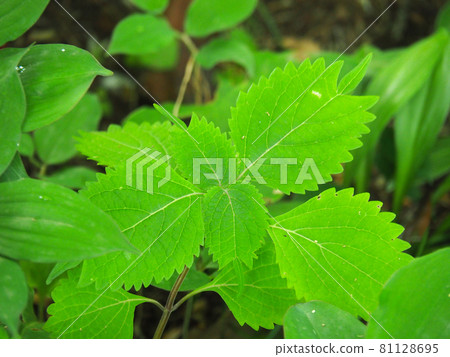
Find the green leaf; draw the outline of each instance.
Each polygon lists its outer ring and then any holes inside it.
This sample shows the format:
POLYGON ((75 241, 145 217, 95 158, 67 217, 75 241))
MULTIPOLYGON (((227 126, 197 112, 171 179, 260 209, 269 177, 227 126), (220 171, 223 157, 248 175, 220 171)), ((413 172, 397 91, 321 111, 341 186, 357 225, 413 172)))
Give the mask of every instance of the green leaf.
POLYGON ((6 324, 11 330, 13 336, 16 336, 18 332, 19 316, 26 307, 28 296, 28 289, 24 273, 20 267, 16 262, 0 257, 0 321, 6 324))
POLYGON ((450 57, 450 39, 445 50, 430 79, 425 82, 423 86, 407 104, 397 113, 395 122, 396 168, 394 199, 394 211, 400 210, 404 196, 408 191, 421 166, 429 159, 431 150, 448 115, 450 106, 450 57))
POLYGON ((165 71, 170 70, 175 68, 179 61, 180 51, 180 47, 178 41, 172 41, 168 43, 168 44, 154 52, 146 53, 142 53, 135 55, 131 55, 127 57, 125 62, 128 66, 143 67, 147 67, 159 71, 165 71))
POLYGON ((363 323, 349 313, 334 306, 321 301, 310 301, 312 302, 297 304, 289 309, 284 318, 284 334, 286 339, 349 339, 364 338, 366 328, 363 323))
MULTIPOLYGON (((21 136, 21 126, 25 116, 26 107, 25 94, 19 77, 16 69, 21 59, 29 49, 15 49, 7 48, 0 51, 0 150, 1 154, 0 159, 0 175, 4 172, 11 162, 20 144, 21 136)), ((5 5, 0 5, 0 9, 5 5)))
POLYGON ((365 111, 375 103, 376 97, 360 97, 345 95, 337 91, 337 80, 342 62, 337 62, 325 69, 323 58, 311 65, 308 59, 297 68, 292 64, 288 64, 284 70, 276 68, 268 79, 262 77, 257 85, 253 85, 247 93, 241 93, 238 99, 236 108, 232 108, 232 117, 229 122, 232 138, 241 157, 251 161, 244 170, 238 174, 238 179, 244 178, 253 170, 257 168, 263 183, 287 193, 292 192, 303 193, 307 190, 317 190, 319 183, 332 181, 332 175, 343 171, 341 164, 352 159, 349 151, 362 145, 358 138, 369 131, 364 124, 373 119, 373 115, 365 111), (286 164, 286 159, 291 161, 286 164))
POLYGON ((249 184, 235 184, 224 188, 220 187, 215 187, 209 190, 204 199, 204 217, 206 233, 205 245, 213 256, 218 262, 220 267, 224 267, 229 263, 236 259, 241 261, 250 268, 253 266, 253 259, 256 258, 255 252, 260 248, 264 241, 266 235, 265 231, 268 225, 268 218, 261 195, 253 185, 249 184))
POLYGON ((447 29, 447 31, 450 31, 450 3, 448 0, 446 3, 440 10, 436 20, 436 29, 443 28, 447 29))
MULTIPOLYGON (((167 120, 167 119, 160 114, 154 107, 146 106, 141 106, 133 111, 124 118, 122 123, 125 124, 132 122, 138 125, 144 123, 153 124, 167 120)), ((168 110, 172 110, 165 105, 164 106, 168 110)), ((172 106, 173 108, 173 103, 172 106)))
POLYGON ((133 337, 133 326, 134 310, 137 305, 148 301, 148 299, 143 297, 131 294, 121 289, 115 291, 107 290, 103 292, 96 291, 93 286, 80 288, 77 285, 78 278, 75 273, 71 273, 67 279, 62 280, 58 286, 53 290, 52 296, 54 303, 49 306, 48 312, 51 316, 45 325, 45 329, 51 333, 52 337, 61 338, 102 338, 115 339, 124 338, 129 339, 133 337))
POLYGON ((88 52, 73 46, 60 44, 50 44, 33 46, 20 62, 21 68, 20 75, 26 96, 27 104, 27 111, 23 128, 27 132, 45 126, 57 120, 69 112, 74 107, 87 91, 93 80, 97 75, 108 76, 113 73, 101 66, 93 56, 88 52))
POLYGON ((54 262, 70 260, 91 258, 112 251, 123 250, 135 252, 133 248, 121 233, 117 226, 108 216, 93 205, 85 198, 68 189, 53 184, 31 179, 25 179, 17 181, 0 183, 0 250, 3 255, 16 259, 30 260, 36 262, 54 262))
POLYGON ((27 178, 28 176, 24 166, 20 157, 19 153, 16 153, 11 163, 6 170, 0 177, 0 182, 4 182, 15 181, 23 178, 27 178))
POLYGON ((64 262, 56 263, 55 265, 48 275, 47 279, 46 280, 46 284, 49 285, 57 278, 63 274, 67 271, 72 269, 76 267, 81 264, 81 261, 66 261, 68 262, 64 262))
POLYGON ((345 75, 339 83, 338 90, 339 93, 347 94, 352 92, 362 80, 366 72, 371 60, 372 56, 373 55, 369 54, 354 68, 345 75))
POLYGON ((416 183, 423 184, 423 182, 427 182, 431 183, 432 181, 437 179, 450 172, 450 160, 447 159, 450 157, 450 137, 446 137, 448 138, 443 138, 437 141, 433 148, 431 150, 428 157, 418 173, 416 183))
POLYGON ((121 127, 116 125, 110 125, 107 131, 80 133, 81 137, 76 139, 80 142, 77 147, 79 151, 90 159, 97 161, 101 165, 114 167, 122 165, 130 158, 134 155, 145 149, 149 148, 154 151, 158 151, 165 155, 169 154, 168 142, 171 125, 169 122, 151 124, 145 123, 140 125, 130 122, 121 127))
POLYGON ((6 1, 2 1, 0 5, 0 46, 5 44, 7 42, 14 40, 20 36, 38 20, 49 2, 49 0, 8 0, 6 1))
POLYGON ((217 38, 209 42, 201 48, 195 60, 203 67, 207 69, 211 69, 219 63, 226 62, 233 62, 240 65, 246 69, 250 76, 254 76, 255 70, 255 62, 253 53, 249 47, 244 43, 238 40, 221 38, 217 38))
MULTIPOLYGON (((113 253, 84 262, 80 283, 84 285, 95 282, 98 289, 114 282, 113 288, 124 285, 127 291, 134 285, 137 291, 142 285, 147 286, 154 280, 158 282, 171 277, 175 271, 181 272, 185 265, 192 265, 194 256, 199 254, 200 247, 203 243, 204 232, 201 209, 201 195, 194 186, 173 172, 168 182, 158 188, 151 195, 147 192, 127 185, 127 181, 124 169, 117 171, 107 170, 107 175, 98 175, 98 182, 88 184, 87 190, 81 192, 96 205, 109 214, 117 223, 122 231, 134 246, 141 250, 139 257, 121 253, 113 253)), ((153 171, 153 177, 156 182, 166 177, 166 165, 161 165, 153 171)), ((142 181, 147 181, 147 173, 143 173, 142 181)))
POLYGON ((208 123, 205 118, 199 119, 197 115, 193 114, 188 130, 179 130, 175 125, 172 133, 171 152, 179 170, 192 182, 200 188, 205 189, 211 186, 217 185, 221 187, 232 180, 235 173, 230 165, 229 159, 233 159, 236 164, 236 152, 231 142, 224 133, 221 133, 220 129, 216 128, 213 123, 208 123))
POLYGON ((31 135, 26 133, 22 133, 21 140, 18 148, 18 152, 22 155, 28 157, 33 157, 35 148, 34 145, 33 139, 31 135))
POLYGON ((49 333, 43 330, 44 323, 40 322, 32 322, 30 323, 25 325, 21 331, 21 338, 24 339, 48 339, 50 338, 49 333))
POLYGON ((242 325, 246 323, 253 328, 257 330, 260 326, 264 328, 271 329, 277 324, 281 324, 285 313, 289 307, 297 302, 294 291, 288 288, 285 280, 280 275, 278 266, 275 260, 275 254, 273 245, 268 239, 265 244, 257 253, 258 259, 255 261, 252 269, 242 266, 243 273, 242 280, 236 275, 235 268, 232 264, 221 270, 215 279, 209 284, 204 287, 199 289, 199 291, 213 291, 217 293, 222 297, 237 320, 242 325))
POLYGON ((80 189, 85 188, 86 182, 92 181, 96 181, 96 176, 97 172, 89 168, 81 166, 76 166, 72 167, 67 167, 55 172, 48 176, 42 178, 43 180, 51 182, 60 185, 75 189, 80 189))
POLYGON ((162 13, 167 7, 169 3, 169 0, 131 0, 132 4, 133 3, 140 8, 151 13, 156 14, 162 13))
POLYGON ((113 54, 121 53, 122 54, 137 54, 154 53, 167 46, 175 40, 176 33, 165 19, 148 14, 135 14, 127 17, 118 24, 114 30, 109 48, 109 52, 113 54))
POLYGON ((4 325, 0 324, 0 339, 9 339, 9 336, 7 330, 7 326, 2 326, 4 325))
POLYGON ((369 321, 366 338, 422 339, 442 339, 450 337, 450 327, 448 323, 450 319, 450 310, 448 306, 450 293, 449 285, 450 277, 450 248, 445 248, 423 257, 417 259, 394 274, 389 280, 381 293, 379 306, 373 314, 373 318, 369 321))
POLYGON ((76 141, 72 138, 80 131, 91 131, 96 129, 101 118, 102 110, 101 105, 97 97, 91 94, 86 94, 76 106, 76 107, 58 121, 40 129, 36 130, 34 135, 36 144, 37 152, 42 161, 47 164, 58 164, 66 161, 72 157, 77 153, 75 146, 76 141))
POLYGON ((295 288, 298 298, 303 298, 307 301, 320 300, 330 303, 353 314, 367 319, 377 305, 377 298, 384 284, 394 271, 411 261, 410 255, 400 253, 409 247, 409 244, 397 238, 403 230, 401 226, 391 222, 396 215, 386 212, 380 213, 381 202, 368 202, 369 194, 353 195, 353 189, 348 189, 337 192, 332 188, 311 199, 290 212, 275 218, 269 232, 274 241, 282 274, 288 281, 289 285, 295 288))
POLYGON ((185 23, 185 30, 189 35, 197 37, 204 37, 213 33, 216 32, 228 29, 240 23, 252 14, 257 5, 258 0, 194 0, 189 7, 185 23))

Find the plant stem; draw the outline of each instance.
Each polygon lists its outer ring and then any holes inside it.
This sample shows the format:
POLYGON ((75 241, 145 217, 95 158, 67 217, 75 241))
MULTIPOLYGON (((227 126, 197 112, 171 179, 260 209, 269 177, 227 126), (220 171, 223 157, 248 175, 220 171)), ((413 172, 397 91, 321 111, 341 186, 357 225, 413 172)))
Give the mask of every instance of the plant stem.
POLYGON ((175 117, 178 117, 179 111, 185 95, 187 87, 192 76, 193 71, 195 63, 195 59, 194 56, 191 56, 188 61, 186 66, 185 71, 181 85, 172 113, 175 117))
POLYGON ((170 292, 165 306, 163 312, 163 314, 160 320, 154 335, 154 339, 160 339, 163 333, 171 314, 174 310, 173 308, 176 297, 181 286, 189 270, 189 268, 185 266, 182 272, 178 277, 173 286, 170 292))

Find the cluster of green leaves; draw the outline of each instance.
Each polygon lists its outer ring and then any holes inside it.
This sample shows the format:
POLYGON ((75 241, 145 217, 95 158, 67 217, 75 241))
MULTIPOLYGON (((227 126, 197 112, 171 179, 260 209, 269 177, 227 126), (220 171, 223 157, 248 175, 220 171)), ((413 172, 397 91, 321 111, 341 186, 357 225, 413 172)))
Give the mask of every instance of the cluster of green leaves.
MULTIPOLYGON (((26 285, 38 288, 44 297, 50 291, 45 281, 49 272, 48 263, 62 263, 91 258, 109 252, 121 250, 135 252, 136 248, 130 245, 113 220, 88 200, 69 189, 47 181, 61 182, 76 188, 83 187, 85 177, 95 178, 95 172, 83 167, 74 167, 43 177, 44 181, 28 178, 22 161, 23 157, 39 166, 56 165, 71 159, 76 153, 73 136, 80 130, 95 130, 101 116, 101 106, 96 96, 85 93, 97 75, 107 76, 113 74, 101 66, 90 53, 70 45, 51 44, 47 45, 33 45, 27 48, 5 48, 0 50, 0 195, 0 274, 1 278, 0 299, 0 322, 8 327, 9 336, 32 336, 36 328, 37 319, 33 312, 33 300, 26 285), (19 317, 23 313, 23 324, 19 323, 19 317), (41 276, 35 276, 35 271, 41 271, 41 276)), ((9 1, 0 3, 0 46, 19 37, 37 20, 48 4, 48 0, 28 1, 9 1)))
MULTIPOLYGON (((8 48, 0 50, 0 148, 4 154, 0 160, 0 319, 0 337, 132 338, 134 309, 141 303, 162 304, 132 292, 151 285, 170 291, 180 272, 190 269, 179 290, 187 293, 178 304, 197 294, 210 290, 219 294, 240 324, 271 329, 284 321, 286 337, 439 337, 448 316, 439 308, 448 296, 439 265, 448 261, 448 249, 410 263, 413 258, 402 252, 410 246, 398 238, 404 228, 392 222, 396 215, 381 211, 381 202, 369 201, 369 194, 354 195, 353 190, 329 188, 315 196, 320 184, 328 184, 353 159, 350 151, 362 146, 362 135, 377 125, 370 108, 385 121, 389 115, 380 110, 404 85, 382 90, 376 84, 362 96, 352 95, 368 70, 372 77, 371 54, 349 66, 338 60, 327 67, 323 58, 298 64, 287 63, 289 55, 260 51, 244 31, 231 29, 253 13, 258 0, 194 0, 188 10, 183 34, 173 30, 162 14, 169 4, 169 0, 131 0, 142 12, 126 17, 114 30, 109 49, 112 54, 126 54, 128 62, 163 70, 176 65, 180 42, 189 48, 196 68, 210 69, 224 62, 238 64, 229 76, 227 67, 218 75, 218 88, 212 101, 185 105, 165 102, 164 109, 144 107, 126 117, 123 125, 111 125, 107 131, 96 131, 102 112, 97 97, 86 93, 96 75, 111 75, 87 52, 69 45, 38 45, 23 49, 8 48), (77 135, 79 152, 106 168, 103 175, 82 167, 66 167, 48 176, 42 168, 40 180, 28 178, 21 160, 40 161, 42 167, 64 164, 76 154, 73 136, 77 135), (44 326, 33 313, 33 289, 41 299, 51 293, 50 317, 44 326), (126 166, 127 160, 149 150, 172 157, 164 164, 148 154, 144 164, 156 167, 150 176, 141 166, 126 166), (266 209, 266 199, 277 200, 283 194, 298 193, 303 198, 281 213, 266 209), (432 284, 416 303, 400 304, 413 277, 416 292, 431 273, 432 284), (318 173, 299 183, 296 179, 302 163, 313 158, 318 173), (297 157, 297 164, 286 167, 287 179, 283 181, 280 166, 268 165, 271 159, 297 157), (193 159, 204 159, 200 182, 193 182, 193 159), (189 37, 204 37, 226 30, 197 49, 189 37), (255 166, 266 181, 262 184, 250 180, 255 166), (219 174, 211 158, 224 158, 223 175, 219 174), (414 310, 418 322, 406 330, 403 326, 414 310), (173 110, 182 118, 190 118, 189 126, 165 110, 173 110), (129 185, 129 177, 142 177, 138 185, 129 185), (426 315, 426 302, 433 305, 433 314, 426 315), (437 321, 438 331, 423 327, 437 321), (156 184, 169 173, 171 178, 163 185, 156 184), (142 183, 154 184, 151 194, 142 183), (229 173, 236 170, 237 181, 231 180, 229 173), (367 330, 357 316, 369 322, 367 330), (61 185, 81 189, 78 193, 61 185), (391 317, 399 310, 401 319, 391 317)), ((19 36, 36 21, 49 1, 13 1, 0 5, 0 31, 0 45, 19 36)), ((447 70, 441 44, 449 40, 445 29, 418 45, 417 54, 436 52, 436 62, 421 61, 434 76, 420 105, 417 126, 423 125, 426 107, 436 102, 434 85, 447 70)), ((401 99, 395 99, 396 109, 406 103, 401 99)), ((383 77, 400 70, 398 65, 383 77)), ((429 136, 437 136, 435 126, 429 136)), ((372 83, 387 84, 371 78, 372 83)), ((444 115, 441 107, 435 115, 444 115)))
POLYGON ((449 271, 442 268, 447 266, 450 258, 450 249, 446 248, 418 259, 394 273, 383 289, 380 298, 379 306, 372 315, 367 326, 349 313, 329 304, 319 301, 314 301, 293 306, 287 312, 284 319, 285 338, 313 339, 318 338, 390 338, 403 339, 438 338, 448 338, 450 332, 448 324, 450 313, 448 307, 449 292, 447 283, 450 278, 449 271))
MULTIPOLYGON (((409 246, 397 238, 402 231, 401 226, 391 223, 394 215, 380 212, 380 202, 368 202, 368 195, 354 196, 352 190, 327 190, 286 214, 276 217, 268 214, 258 189, 246 180, 245 174, 251 165, 244 165, 244 157, 254 162, 263 157, 269 159, 295 154, 302 163, 307 157, 314 157, 322 177, 327 181, 331 181, 331 175, 342 171, 341 163, 352 159, 348 151, 360 145, 359 136, 367 131, 364 124, 374 118, 366 111, 377 99, 372 97, 358 97, 348 94, 358 85, 369 62, 369 56, 337 83, 341 62, 326 68, 323 60, 305 61, 298 68, 290 64, 283 70, 276 68, 268 79, 264 77, 246 93, 241 94, 232 112, 230 138, 206 119, 193 115, 189 127, 179 121, 140 125, 130 122, 121 127, 112 125, 107 132, 93 132, 82 134, 78 148, 84 155, 108 167, 105 175, 99 175, 97 180, 80 193, 113 218, 131 243, 141 251, 139 255, 115 252, 84 261, 78 270, 79 274, 71 276, 54 292, 55 303, 49 310, 52 315, 45 327, 54 334, 69 337, 87 337, 104 326, 107 318, 117 315, 125 305, 119 302, 113 307, 108 303, 111 293, 119 300, 118 292, 152 284, 157 286, 182 270, 184 266, 192 267, 194 257, 199 255, 201 246, 205 247, 217 263, 218 271, 207 284, 192 287, 191 295, 210 290, 220 294, 238 321, 254 327, 272 328, 274 323, 280 324, 286 310, 297 301, 318 299, 331 303, 367 319, 377 305, 377 299, 382 287, 392 273, 412 259, 401 252, 409 246), (171 162, 159 166, 153 173, 155 178, 164 179, 167 169, 171 170, 171 178, 164 186, 154 188, 152 193, 127 185, 126 160, 147 148, 168 154, 173 158, 171 162), (90 311, 100 316, 85 326, 81 318, 68 327, 67 318, 86 308, 91 309, 92 296, 97 291, 109 308, 90 311), (195 186, 192 182, 193 158, 206 159, 203 179, 195 186), (238 182, 229 182, 229 158, 238 158, 238 182), (208 158, 225 158, 223 176, 219 176, 208 158), (280 116, 285 108, 304 90, 304 95, 295 102, 295 107, 280 116), (74 307, 71 302, 76 289, 83 298, 78 298, 74 307)), ((295 183, 296 175, 290 175, 286 185, 280 185, 275 179, 279 173, 268 165, 260 168, 270 187, 288 192, 301 192, 318 189, 318 182, 313 178, 300 184, 295 183)), ((124 328, 122 337, 130 337, 130 328, 124 328)), ((158 160, 149 156, 145 161, 150 165, 158 160)), ((148 181, 144 171, 142 181, 148 181)), ((134 299, 124 295, 123 300, 134 299)))

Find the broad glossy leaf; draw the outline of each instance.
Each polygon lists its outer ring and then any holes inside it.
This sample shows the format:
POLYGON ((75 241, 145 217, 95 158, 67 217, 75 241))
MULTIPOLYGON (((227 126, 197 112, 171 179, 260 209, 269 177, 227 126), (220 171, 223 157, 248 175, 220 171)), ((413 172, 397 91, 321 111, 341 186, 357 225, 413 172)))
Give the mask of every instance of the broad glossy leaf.
POLYGON ((255 252, 260 248, 264 241, 268 224, 268 217, 264 207, 264 202, 261 195, 253 185, 249 184, 236 184, 226 187, 215 187, 209 190, 204 199, 204 217, 206 233, 205 245, 213 256, 218 262, 220 267, 224 267, 229 263, 237 259, 241 261, 250 268, 253 266, 253 259, 256 258, 255 252))
POLYGON ((294 306, 289 309, 284 318, 284 334, 286 339, 350 339, 363 338, 365 334, 366 326, 354 316, 349 313, 334 306, 321 301, 312 301, 307 303, 301 303, 294 306))
POLYGON ((386 212, 380 212, 381 203, 376 201, 368 202, 369 194, 353 195, 353 189, 348 189, 337 192, 333 189, 329 189, 289 212, 274 219, 269 231, 275 245, 282 275, 287 278, 289 285, 295 288, 298 298, 303 298, 307 301, 318 300, 330 303, 353 314, 367 319, 378 303, 378 296, 384 284, 395 271, 409 262, 411 257, 401 252, 409 247, 409 244, 397 238, 403 230, 401 226, 391 222, 396 215, 386 212))
POLYGON ((3 255, 16 259, 30 260, 36 262, 54 262, 90 258, 113 251, 123 250, 135 253, 136 249, 131 246, 112 219, 83 197, 70 190, 51 183, 30 179, 16 181, 0 183, 0 250, 3 255))
MULTIPOLYGON (((4 172, 11 162, 20 144, 21 136, 21 127, 25 116, 26 106, 25 94, 18 74, 16 68, 21 59, 29 49, 17 49, 7 48, 0 51, 0 153, 0 175, 4 172)), ((0 5, 0 8, 5 5, 0 5)))
POLYGON ((57 120, 72 110, 88 89, 96 75, 108 76, 113 73, 101 66, 95 58, 88 52, 73 46, 62 44, 50 44, 48 45, 38 45, 31 48, 20 63, 20 75, 26 96, 27 104, 27 110, 23 130, 27 132, 47 125, 57 120))
POLYGON ((14 336, 16 336, 19 322, 19 318, 27 303, 28 295, 28 289, 24 273, 19 265, 15 262, 2 257, 0 257, 0 321, 6 324, 9 328, 14 336))
POLYGON ((437 65, 431 77, 407 104, 397 113, 395 123, 396 163, 396 172, 394 198, 394 210, 399 212, 404 197, 414 180, 419 169, 429 157, 430 152, 434 145, 448 114, 450 106, 450 39, 440 61, 437 65))
POLYGON ((79 151, 90 159, 97 161, 99 164, 114 167, 124 165, 127 160, 142 150, 148 148, 154 151, 158 151, 165 155, 169 154, 168 142, 169 140, 169 131, 171 127, 170 122, 156 123, 152 125, 145 123, 140 125, 130 122, 121 127, 116 125, 110 125, 107 131, 81 133, 77 147, 79 151))
MULTIPOLYGON (((143 253, 138 257, 128 254, 114 253, 93 259, 84 261, 81 279, 81 285, 95 282, 98 289, 115 282, 113 288, 125 285, 127 291, 134 285, 137 290, 143 285, 147 286, 154 280, 158 282, 171 277, 175 271, 180 273, 185 265, 190 266, 193 262, 194 256, 199 254, 200 247, 203 243, 204 232, 201 209, 201 195, 195 187, 173 172, 168 182, 160 187, 155 187, 153 194, 127 185, 125 171, 121 169, 117 172, 108 169, 107 175, 98 175, 98 182, 88 184, 87 190, 81 192, 97 206, 110 215, 117 223, 130 242, 143 253)), ((153 171, 154 182, 159 182, 166 177, 166 165, 161 165, 153 171)), ((147 181, 147 173, 143 172, 142 181, 147 181)), ((137 175, 135 170, 132 175, 137 175)))
POLYGON ((137 305, 148 301, 148 299, 143 297, 131 294, 121 289, 114 291, 107 289, 105 292, 97 291, 93 286, 81 288, 77 286, 78 277, 75 273, 71 273, 67 279, 62 280, 58 286, 53 291, 52 296, 54 303, 49 306, 48 312, 51 316, 45 325, 45 329, 51 333, 52 337, 61 338, 125 338, 129 339, 133 337, 133 328, 134 310, 137 305))
POLYGON ((450 291, 450 248, 445 248, 423 257, 419 258, 396 272, 389 280, 381 293, 379 306, 373 315, 373 319, 369 321, 366 338, 372 338, 420 339, 442 339, 450 337, 450 327, 449 323, 450 317, 449 301, 450 291))
POLYGON ((250 76, 254 76, 255 72, 255 62, 253 53, 249 47, 244 43, 238 40, 221 38, 217 38, 204 45, 200 50, 196 58, 197 62, 204 68, 209 69, 220 63, 227 62, 233 62, 240 65, 246 69, 250 76))
POLYGON ((43 180, 55 183, 59 185, 65 186, 70 188, 77 189, 85 188, 86 182, 96 181, 96 176, 97 172, 89 168, 82 166, 75 166, 71 167, 64 168, 55 172, 48 176, 42 178, 43 180))
POLYGON ((157 14, 163 12, 169 4, 169 0, 131 0, 131 2, 142 9, 147 11, 151 13, 155 13, 157 14))
POLYGON ((308 59, 297 68, 292 64, 288 64, 284 70, 276 68, 268 79, 264 77, 246 93, 241 93, 238 99, 236 108, 232 108, 232 117, 229 122, 232 138, 241 157, 249 159, 251 163, 237 176, 244 179, 251 169, 256 169, 268 186, 279 189, 286 193, 292 192, 303 193, 307 190, 318 190, 318 184, 331 181, 331 175, 343 172, 341 164, 352 159, 349 151, 361 145, 359 137, 369 129, 364 125, 375 117, 366 111, 377 101, 375 97, 359 97, 346 95, 337 91, 337 80, 342 62, 337 62, 325 70, 324 59, 319 59, 312 66, 308 59))
POLYGON ((49 0, 5 0, 0 3, 0 46, 6 43, 6 42, 14 40, 20 36, 38 20, 49 2, 49 0))
POLYGON ((208 123, 205 118, 199 119, 197 115, 193 114, 187 131, 180 130, 175 125, 172 133, 171 152, 179 170, 194 184, 203 189, 216 185, 220 187, 234 180, 229 178, 237 171, 230 165, 230 158, 237 165, 235 148, 225 134, 220 131, 213 123, 208 123))
POLYGON ((256 7, 258 0, 194 0, 189 7, 185 23, 185 29, 189 35, 197 37, 203 37, 211 34, 220 31, 233 27, 250 16, 256 7))
POLYGON ((369 125, 371 133, 363 139, 364 147, 355 154, 355 160, 346 167, 346 173, 350 179, 358 172, 356 181, 359 192, 365 190, 373 160, 374 150, 382 132, 394 114, 423 87, 433 71, 440 58, 448 40, 448 34, 444 29, 433 35, 416 43, 393 58, 379 71, 375 74, 366 91, 367 95, 377 95, 381 98, 371 111, 378 118, 369 125))
POLYGON ((165 19, 148 14, 135 14, 127 17, 118 24, 113 33, 109 49, 109 53, 136 54, 153 53, 167 46, 174 41, 176 34, 165 19))
POLYGON ((97 129, 98 124, 101 118, 102 110, 101 105, 97 97, 92 94, 86 94, 76 106, 76 107, 63 117, 56 122, 35 131, 34 136, 36 144, 37 152, 42 161, 47 164, 59 164, 73 157, 77 152, 75 145, 75 141, 73 137, 81 130, 87 132, 97 129))
POLYGON ((245 323, 257 330, 260 327, 271 329, 277 324, 282 324, 283 317, 289 307, 297 302, 294 291, 288 288, 285 280, 280 275, 278 266, 275 260, 275 255, 273 243, 267 240, 265 245, 257 252, 258 258, 255 262, 252 269, 243 266, 242 279, 236 274, 233 263, 221 270, 215 279, 209 284, 198 290, 205 291, 215 291, 221 296, 237 320, 242 325, 245 323))

